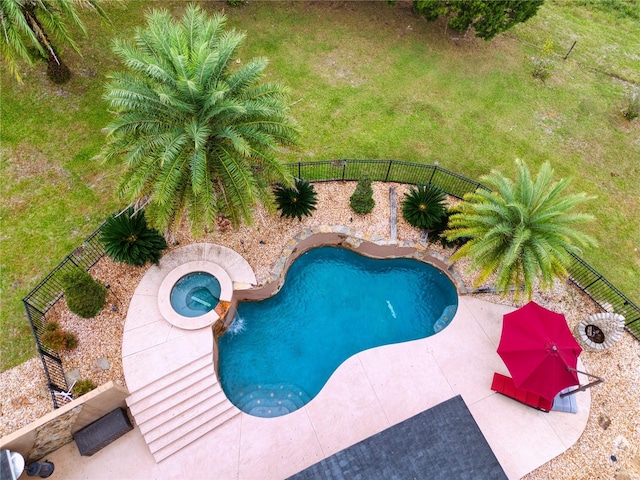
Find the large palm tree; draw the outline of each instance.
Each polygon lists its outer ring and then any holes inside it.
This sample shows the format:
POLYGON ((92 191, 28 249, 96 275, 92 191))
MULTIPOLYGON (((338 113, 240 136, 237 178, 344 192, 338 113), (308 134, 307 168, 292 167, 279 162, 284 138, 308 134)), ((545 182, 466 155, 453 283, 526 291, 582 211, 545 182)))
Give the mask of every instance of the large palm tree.
POLYGON ((0 27, 1 31, 0 52, 4 61, 12 74, 18 81, 22 81, 18 68, 19 61, 22 60, 32 65, 37 56, 47 59, 49 67, 47 71, 58 70, 68 70, 62 61, 52 40, 51 36, 60 42, 68 44, 77 52, 78 48, 67 27, 67 23, 71 23, 77 27, 86 35, 85 27, 78 15, 77 8, 82 7, 90 8, 106 19, 106 15, 97 0, 0 0, 0 27))
POLYGON ((288 99, 286 87, 275 83, 258 83, 268 62, 262 57, 243 63, 236 59, 238 49, 245 38, 244 34, 224 29, 226 18, 222 15, 207 16, 199 7, 189 5, 180 21, 174 20, 166 10, 153 11, 146 16, 148 24, 145 29, 137 29, 133 41, 116 41, 114 50, 127 67, 127 71, 113 74, 105 96, 117 118, 108 126, 108 141, 104 150, 106 160, 123 155, 126 168, 119 192, 130 201, 144 201, 150 224, 163 231, 171 230, 186 214, 196 234, 204 227, 213 225, 217 214, 222 213, 236 223, 242 220, 251 223, 253 206, 260 202, 271 202, 270 182, 291 184, 293 180, 287 168, 277 157, 280 147, 295 145, 299 134, 297 124, 288 117, 288 99))
POLYGON ((552 182, 553 171, 549 163, 543 164, 537 176, 533 180, 525 163, 516 159, 517 179, 515 183, 496 171, 480 179, 494 191, 481 190, 465 195, 464 200, 457 207, 457 213, 451 216, 446 236, 450 240, 466 237, 470 240, 451 257, 452 261, 464 257, 471 257, 471 268, 477 271, 476 286, 481 285, 494 273, 496 289, 505 294, 514 286, 523 286, 528 299, 532 298, 533 288, 537 279, 543 289, 551 286, 555 278, 562 278, 567 276, 566 266, 570 258, 569 252, 578 252, 580 247, 596 245, 592 237, 575 229, 575 225, 594 219, 590 214, 571 212, 575 207, 589 198, 585 193, 563 194, 570 181, 566 179, 552 182))

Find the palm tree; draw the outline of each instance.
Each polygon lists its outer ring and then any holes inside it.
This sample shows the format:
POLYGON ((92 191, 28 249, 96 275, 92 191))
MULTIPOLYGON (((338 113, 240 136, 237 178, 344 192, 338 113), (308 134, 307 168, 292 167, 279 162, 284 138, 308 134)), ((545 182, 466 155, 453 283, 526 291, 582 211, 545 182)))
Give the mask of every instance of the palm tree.
POLYGON ((78 48, 69 31, 66 22, 76 25, 86 36, 86 30, 77 13, 77 7, 87 7, 95 11, 106 20, 106 15, 97 0, 0 0, 0 25, 2 40, 0 40, 0 52, 11 73, 21 83, 22 79, 18 69, 18 63, 21 59, 32 66, 38 55, 48 61, 48 74, 54 81, 58 78, 66 81, 71 74, 60 58, 51 39, 51 35, 59 41, 68 44, 77 52, 78 48), (52 77, 58 73, 58 77, 52 77))
POLYGON ((469 241, 451 257, 452 262, 464 256, 472 258, 470 268, 479 272, 475 284, 480 285, 492 275, 496 274, 495 287, 505 295, 513 285, 523 285, 527 297, 531 299, 536 278, 542 287, 547 288, 552 285, 555 278, 564 278, 567 274, 566 266, 571 258, 569 252, 576 252, 585 246, 595 246, 595 240, 589 235, 574 229, 574 225, 594 219, 591 215, 571 212, 577 205, 590 198, 584 193, 562 195, 569 183, 566 178, 552 183, 553 170, 548 162, 544 163, 536 177, 532 179, 526 163, 516 160, 517 180, 514 184, 511 180, 496 172, 482 177, 482 181, 495 191, 481 190, 465 195, 464 200, 457 206, 458 212, 450 217, 449 230, 445 233, 449 240, 468 237, 469 241))
POLYGON ((275 83, 258 83, 267 64, 264 58, 253 59, 243 64, 235 58, 245 35, 234 30, 224 31, 226 18, 218 13, 209 18, 198 6, 188 6, 181 21, 174 20, 166 10, 153 11, 146 16, 148 27, 137 29, 133 42, 116 41, 114 50, 127 67, 127 71, 113 74, 105 96, 117 117, 108 127, 108 142, 104 148, 105 160, 123 155, 126 168, 119 193, 131 201, 149 202, 145 208, 149 222, 154 227, 165 231, 177 225, 183 216, 188 217, 195 234, 203 228, 214 225, 218 213, 224 214, 236 224, 241 220, 251 223, 253 206, 260 202, 270 204, 272 200, 270 183, 292 184, 293 179, 285 165, 275 157, 281 146, 295 146, 299 132, 296 123, 288 117, 288 99, 286 87, 275 83))

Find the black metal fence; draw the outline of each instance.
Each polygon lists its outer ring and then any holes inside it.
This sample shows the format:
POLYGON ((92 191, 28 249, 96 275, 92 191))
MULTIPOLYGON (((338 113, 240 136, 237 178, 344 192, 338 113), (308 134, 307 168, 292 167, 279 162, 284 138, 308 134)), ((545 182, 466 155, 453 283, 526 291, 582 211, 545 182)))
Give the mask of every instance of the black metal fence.
POLYGON ((84 243, 70 254, 47 275, 23 300, 27 317, 30 323, 35 339, 37 348, 41 358, 54 408, 57 408, 69 400, 67 396, 55 394, 65 392, 69 389, 60 357, 42 341, 42 336, 45 332, 46 318, 47 313, 63 295, 63 288, 60 280, 62 273, 78 267, 88 270, 104 255, 104 249, 98 238, 100 228, 86 239, 84 243))
POLYGON ((573 253, 569 252, 572 257, 572 262, 567 268, 570 275, 570 279, 582 290, 605 310, 614 312, 624 316, 626 328, 636 339, 640 340, 640 307, 635 304, 601 274, 579 257, 573 253))
POLYGON ((435 165, 419 164, 394 160, 366 160, 344 159, 335 161, 301 162, 289 164, 291 173, 295 176, 313 182, 342 180, 340 181, 356 181, 365 175, 374 181, 378 181, 417 184, 435 184, 451 195, 461 198, 465 193, 487 188, 478 182, 435 165))
MULTIPOLYGON (((392 160, 373 160, 343 159, 331 161, 303 162, 287 164, 293 176, 314 182, 331 181, 356 181, 366 174, 372 181, 381 181, 414 184, 435 184, 451 195, 460 198, 466 193, 488 188, 480 183, 435 165, 428 165, 392 160)), ((41 340, 46 322, 46 314, 61 297, 63 293, 60 277, 61 273, 71 268, 80 267, 88 271, 104 254, 104 249, 98 238, 101 226, 79 247, 70 254, 23 299, 27 316, 31 325, 45 372, 53 403, 55 408, 66 402, 65 397, 56 395, 56 392, 66 392, 68 388, 61 360, 56 353, 47 347, 41 340)), ((568 267, 571 280, 605 310, 612 310, 625 316, 627 330, 640 340, 640 308, 593 268, 578 256, 572 254, 573 261, 568 267)))

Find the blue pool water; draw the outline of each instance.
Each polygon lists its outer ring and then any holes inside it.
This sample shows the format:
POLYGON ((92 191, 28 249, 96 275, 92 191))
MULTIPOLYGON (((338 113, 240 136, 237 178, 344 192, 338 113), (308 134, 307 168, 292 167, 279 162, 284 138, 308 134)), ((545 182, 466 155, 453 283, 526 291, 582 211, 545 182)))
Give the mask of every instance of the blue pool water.
POLYGON ((455 314, 458 302, 456 289, 447 276, 436 268, 413 259, 370 259, 349 250, 333 247, 319 247, 304 253, 290 267, 283 287, 276 295, 263 301, 239 303, 237 316, 230 328, 219 340, 219 374, 222 387, 229 399, 240 409, 255 416, 270 417, 284 415, 301 407, 315 397, 335 370, 350 356, 369 348, 428 337, 445 327, 455 314))
POLYGON ((174 285, 170 294, 170 302, 174 310, 181 315, 187 317, 198 317, 214 309, 219 302, 221 287, 219 282, 214 275, 204 272, 192 272, 179 279, 174 285))

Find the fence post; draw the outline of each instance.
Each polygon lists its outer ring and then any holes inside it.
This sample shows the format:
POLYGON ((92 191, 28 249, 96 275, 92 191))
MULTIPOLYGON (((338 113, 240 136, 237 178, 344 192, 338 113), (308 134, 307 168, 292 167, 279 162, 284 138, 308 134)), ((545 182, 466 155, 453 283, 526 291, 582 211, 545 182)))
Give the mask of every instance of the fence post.
POLYGON ((587 289, 602 279, 602 275, 600 274, 598 274, 598 278, 593 281, 588 285, 582 288, 584 288, 585 291, 587 289))
POLYGON ((393 162, 393 160, 389 160, 389 163, 385 178, 385 180, 383 181, 387 182, 389 177, 390 172, 393 162))
POLYGON ((436 171, 438 167, 437 165, 433 165, 433 166, 430 178, 428 183, 431 184, 436 171))
POLYGON ((296 178, 301 178, 301 163, 299 160, 298 165, 298 177, 296 178))
POLYGON ((568 57, 570 53, 571 53, 577 42, 577 40, 575 40, 570 48, 564 57, 564 59, 565 61, 568 57))
POLYGON ((346 169, 347 161, 346 159, 343 159, 342 164, 342 181, 344 181, 345 177, 345 173, 346 169))

